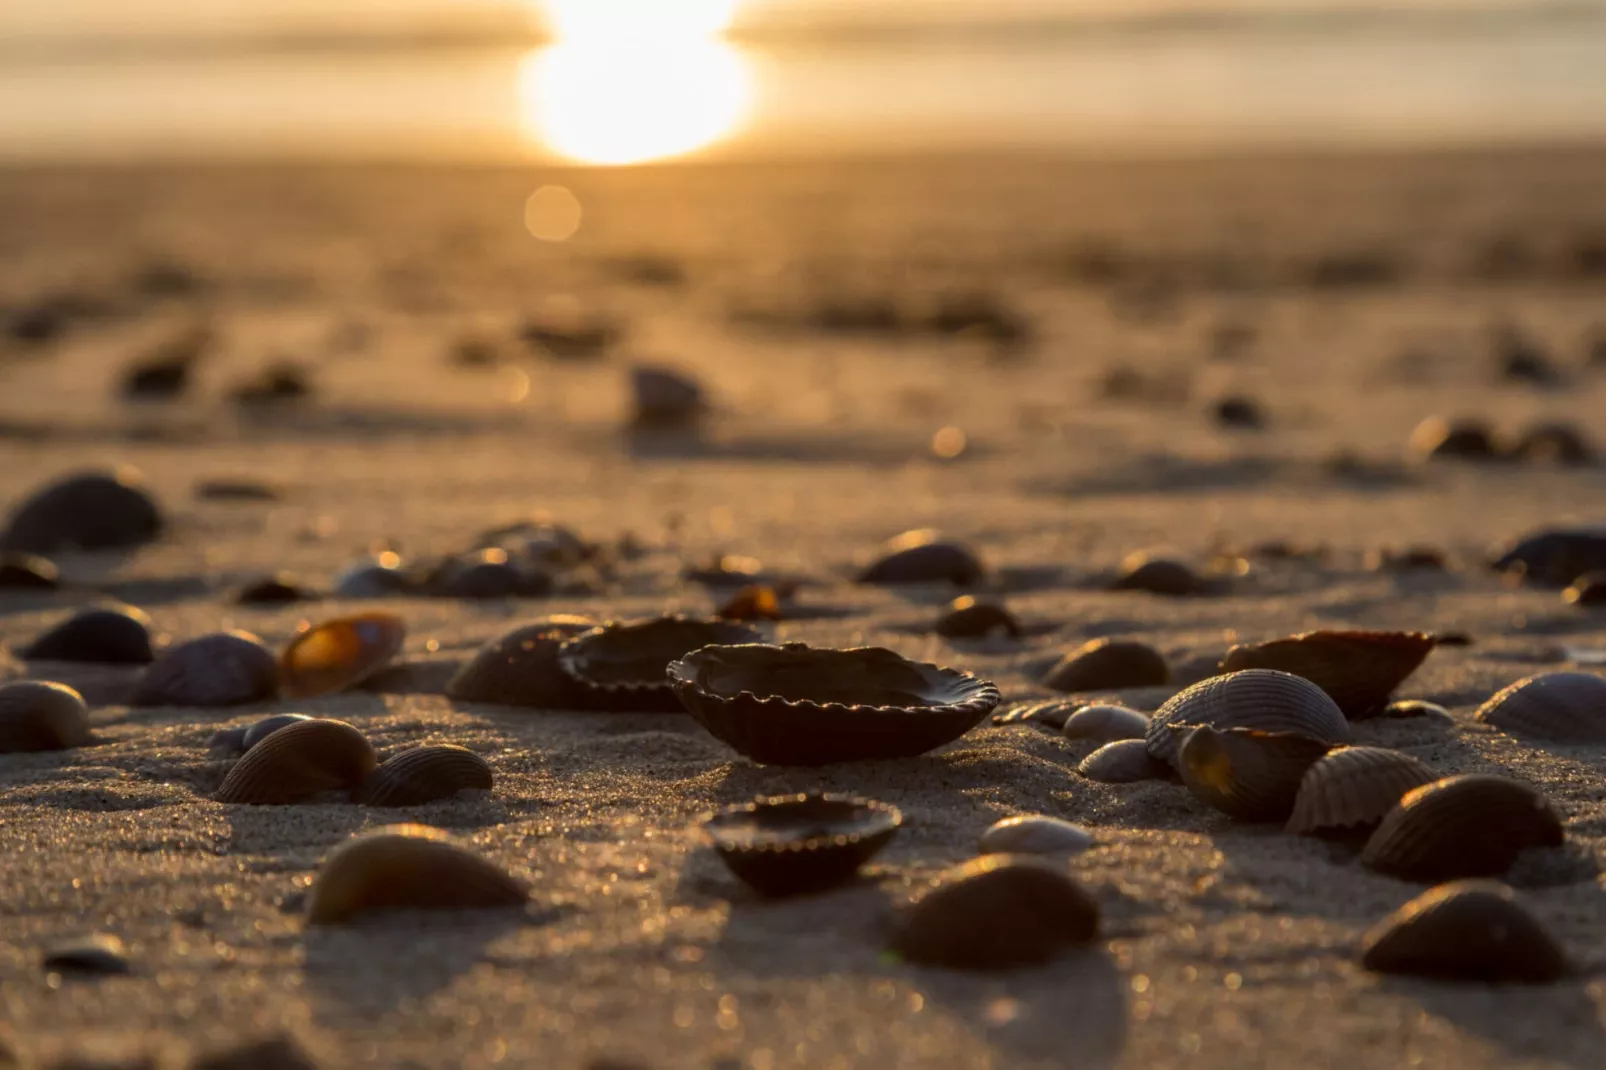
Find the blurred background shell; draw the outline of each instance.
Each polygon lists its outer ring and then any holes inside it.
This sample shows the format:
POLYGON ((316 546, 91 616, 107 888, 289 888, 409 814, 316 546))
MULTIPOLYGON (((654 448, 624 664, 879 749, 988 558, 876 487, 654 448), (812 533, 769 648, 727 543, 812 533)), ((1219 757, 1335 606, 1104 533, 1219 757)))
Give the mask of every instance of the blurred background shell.
POLYGON ((292 698, 306 698, 337 693, 355 686, 384 668, 401 649, 406 637, 406 623, 396 614, 375 612, 331 619, 312 626, 296 635, 285 648, 279 659, 279 671, 285 695, 292 698))
POLYGON ((1475 719, 1517 736, 1562 743, 1606 743, 1606 678, 1583 672, 1549 672, 1531 676, 1510 685, 1493 696, 1476 711, 1475 719))
POLYGON ((306 920, 309 925, 347 924, 360 916, 380 911, 427 909, 435 910, 480 909, 521 906, 529 899, 525 884, 466 846, 457 844, 442 830, 420 825, 390 825, 359 834, 335 849, 324 861, 314 879, 308 899, 306 920))
POLYGON ((278 692, 279 672, 277 660, 255 635, 240 630, 203 636, 171 647, 147 668, 135 687, 130 703, 136 706, 179 706, 212 707, 246 704, 274 697, 278 692))
POLYGON ((0 684, 0 754, 68 749, 83 745, 89 738, 89 714, 84 701, 77 691, 63 684, 40 681, 23 680, 0 684))
POLYGON ((233 765, 214 797, 217 802, 253 804, 289 804, 303 801, 322 791, 357 788, 378 764, 371 744, 359 730, 346 722, 329 719, 312 719, 278 728, 255 745, 233 765))

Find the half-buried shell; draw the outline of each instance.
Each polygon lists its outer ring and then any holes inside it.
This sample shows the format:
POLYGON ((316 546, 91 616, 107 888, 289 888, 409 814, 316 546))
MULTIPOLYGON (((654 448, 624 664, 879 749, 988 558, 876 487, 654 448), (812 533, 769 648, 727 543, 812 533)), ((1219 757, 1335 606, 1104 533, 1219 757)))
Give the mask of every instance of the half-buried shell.
POLYGON ((1372 928, 1363 939, 1361 961, 1366 970, 1456 980, 1541 983, 1556 980, 1570 971, 1567 956, 1552 936, 1506 886, 1495 881, 1469 880, 1440 885, 1411 900, 1372 928))
POLYGON ((149 664, 154 658, 149 628, 150 618, 134 606, 121 606, 113 608, 93 608, 80 611, 39 637, 20 653, 28 660, 46 660, 104 664, 149 664))
POLYGON ((1606 569, 1606 531, 1582 529, 1559 529, 1534 533, 1519 540, 1493 561, 1491 566, 1494 570, 1521 577, 1526 582, 1563 588, 1587 572, 1606 569))
POLYGON ((1089 705, 1078 710, 1066 720, 1062 732, 1064 738, 1072 740, 1088 739, 1103 742, 1146 738, 1149 721, 1148 715, 1119 705, 1089 705))
POLYGON ((1276 669, 1311 680, 1331 696, 1348 719, 1355 720, 1375 716, 1387 705, 1390 695, 1423 661, 1436 645, 1435 636, 1426 633, 1328 630, 1301 634, 1260 644, 1233 646, 1220 664, 1222 673, 1250 669, 1276 669))
POLYGON ((1294 834, 1310 834, 1371 827, 1381 820, 1409 791, 1438 779, 1438 775, 1425 763, 1406 753, 1377 747, 1339 747, 1318 760, 1304 774, 1286 830, 1294 834))
POLYGON ((1475 714, 1476 719, 1517 736, 1562 743, 1606 743, 1606 678, 1584 672, 1551 672, 1538 674, 1512 684, 1491 697, 1475 714))
POLYGON ((891 840, 903 821, 898 808, 868 799, 839 795, 799 795, 765 798, 723 810, 706 820, 704 827, 720 857, 737 876, 763 895, 777 897, 821 890, 847 881, 891 840))
POLYGON ((965 672, 910 660, 883 648, 821 649, 800 644, 773 645, 706 646, 669 665, 668 676, 687 711, 715 736, 754 761, 765 764, 813 766, 839 762, 912 757, 954 741, 985 718, 999 701, 998 688, 965 672))
POLYGON ((1077 768, 1077 772, 1086 779, 1103 783, 1128 783, 1165 778, 1171 769, 1151 756, 1143 739, 1112 741, 1099 748, 1084 758, 1077 768))
POLYGON ((1523 849, 1562 845, 1565 836, 1559 818, 1547 800, 1533 788, 1518 781, 1496 775, 1470 774, 1448 777, 1412 790, 1386 815, 1363 849, 1361 863, 1379 872, 1423 883, 1505 874, 1523 849))
POLYGON ((364 914, 390 910, 437 909, 480 909, 521 906, 529 899, 526 886, 495 864, 456 842, 439 829, 418 825, 385 826, 353 837, 328 855, 315 878, 308 898, 307 923, 311 925, 344 924, 364 914))
POLYGON ((1093 834, 1083 827, 1061 819, 1039 814, 1008 817, 996 822, 981 835, 978 845, 979 852, 985 854, 1002 853, 1069 856, 1087 850, 1096 842, 1093 834))
POLYGON ((1182 734, 1177 763, 1182 780, 1196 798, 1236 819, 1247 822, 1284 820, 1292 810, 1302 777, 1312 765, 1332 747, 1328 743, 1292 733, 1274 733, 1242 728, 1222 729, 1173 725, 1170 731, 1182 734))
POLYGON ((35 493, 14 510, 4 531, 0 533, 0 550, 44 554, 70 549, 99 550, 135 546, 157 539, 165 524, 160 510, 144 486, 139 473, 126 467, 111 471, 86 471, 62 478, 35 493))
POLYGON ((354 801, 367 805, 387 807, 417 805, 451 797, 463 790, 490 790, 494 784, 491 768, 481 756, 463 747, 451 745, 434 745, 414 748, 392 755, 371 772, 354 795, 354 801))
POLYGON ((1151 556, 1139 551, 1124 558, 1121 574, 1110 584, 1113 590, 1134 590, 1175 597, 1205 594, 1211 589, 1210 583, 1186 563, 1168 558, 1151 556))
POLYGON ((1042 684, 1054 690, 1069 693, 1164 685, 1171 678, 1164 656, 1146 644, 1136 641, 1101 638, 1090 642, 1068 654, 1043 677, 1042 684))
POLYGON ((338 693, 359 684, 385 667, 401 649, 406 637, 406 623, 396 614, 374 612, 332 619, 303 630, 286 646, 279 659, 279 670, 285 695, 292 698, 306 698, 338 693))
POLYGON ((558 653, 559 668, 577 684, 586 708, 627 711, 680 712, 682 707, 665 672, 668 664, 703 646, 762 642, 762 633, 736 622, 675 616, 667 616, 638 621, 610 623, 565 641, 558 653))
POLYGON ((209 747, 223 754, 242 754, 268 735, 288 725, 313 719, 309 714, 284 713, 269 716, 251 724, 218 731, 210 738, 209 747))
POLYGON ((213 707, 245 704, 274 697, 279 683, 278 665, 272 653, 253 634, 237 631, 203 636, 174 646, 148 667, 132 691, 131 706, 184 706, 213 707))
POLYGON ((884 555, 858 573, 856 583, 888 586, 923 583, 946 582, 961 587, 975 585, 985 572, 982 562, 974 552, 962 544, 942 540, 938 532, 931 529, 917 529, 902 534, 888 541, 883 547, 884 555))
POLYGON ((298 803, 324 791, 356 789, 376 767, 377 759, 371 745, 359 730, 345 722, 329 719, 313 719, 280 728, 265 737, 242 756, 230 770, 214 797, 217 802, 260 805, 298 803))
POLYGON ((1018 638, 1022 633, 1021 626, 1012 613, 1003 605, 995 602, 981 601, 970 595, 955 598, 931 628, 935 634, 952 639, 966 639, 983 638, 999 634, 1018 638))
POLYGON ((447 695, 455 700, 524 707, 558 709, 583 708, 587 698, 580 685, 559 667, 558 652, 565 641, 597 627, 591 618, 572 616, 551 616, 520 627, 485 645, 447 684, 447 695))
POLYGON ((1277 733, 1293 733, 1333 745, 1347 742, 1350 733, 1348 721, 1333 700, 1320 688, 1302 677, 1270 669, 1248 669, 1206 679, 1173 696, 1151 718, 1147 738, 1149 751, 1157 760, 1175 765, 1179 741, 1169 729, 1171 725, 1206 725, 1220 729, 1248 728, 1277 733))
POLYGON ((82 697, 72 688, 59 683, 26 680, 0 684, 0 753, 32 752, 67 749, 80 746, 89 740, 88 710, 82 697))

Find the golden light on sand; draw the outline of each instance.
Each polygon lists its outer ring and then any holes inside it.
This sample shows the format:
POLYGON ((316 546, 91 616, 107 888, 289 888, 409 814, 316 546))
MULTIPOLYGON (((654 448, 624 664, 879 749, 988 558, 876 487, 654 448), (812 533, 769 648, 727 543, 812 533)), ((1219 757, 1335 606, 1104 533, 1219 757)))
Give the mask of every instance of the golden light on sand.
POLYGON ((530 234, 541 241, 556 242, 566 241, 578 231, 583 217, 583 209, 577 197, 567 188, 560 186, 542 186, 531 194, 525 204, 525 224, 530 234))

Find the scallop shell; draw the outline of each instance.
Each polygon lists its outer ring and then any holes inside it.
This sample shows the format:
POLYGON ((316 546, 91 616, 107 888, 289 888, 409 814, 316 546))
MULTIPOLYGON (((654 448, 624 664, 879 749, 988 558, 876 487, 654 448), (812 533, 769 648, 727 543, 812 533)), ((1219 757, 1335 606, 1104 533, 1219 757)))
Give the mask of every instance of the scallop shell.
POLYGON ((1428 882, 1503 875, 1523 849, 1559 845, 1565 841, 1559 818, 1546 799, 1533 788, 1516 780, 1492 775, 1470 774, 1448 777, 1412 790, 1386 815, 1363 849, 1361 862, 1374 870, 1410 880, 1428 882))
POLYGON ((1098 929, 1099 909, 1095 899, 1059 865, 1011 855, 987 854, 950 870, 938 884, 901 911, 891 942, 891 950, 912 963, 963 969, 1006 969, 1048 962, 1063 949, 1093 941, 1098 929))
POLYGON ((0 753, 33 752, 68 749, 83 745, 89 738, 88 710, 84 701, 77 691, 63 684, 40 681, 24 680, 0 684, 0 753))
POLYGON ((483 647, 470 662, 460 669, 447 686, 447 695, 455 700, 534 708, 581 709, 587 700, 579 685, 558 666, 558 653, 564 641, 595 628, 597 622, 585 617, 556 616, 541 619, 513 630, 483 647))
POLYGON ((1492 563, 1493 570, 1519 575, 1528 582, 1559 587, 1567 586, 1584 573, 1606 569, 1606 532, 1580 529, 1536 532, 1519 540, 1492 563))
POLYGON ((868 799, 839 795, 797 795, 759 799, 712 815, 703 825, 720 857, 737 876, 763 895, 775 897, 821 890, 847 881, 891 840, 903 821, 898 808, 868 799))
POLYGON ((1103 783, 1128 783, 1165 778, 1170 768, 1155 760, 1149 752, 1145 741, 1135 739, 1114 741, 1099 748, 1083 759, 1076 771, 1086 779, 1103 783))
POLYGON ((895 585, 946 582, 959 586, 971 586, 981 579, 985 570, 978 556, 965 545, 942 540, 936 530, 919 529, 903 533, 885 544, 883 555, 858 574, 856 583, 873 585, 895 585))
POLYGON ((60 587, 60 574, 55 564, 41 556, 17 552, 0 553, 0 590, 50 590, 60 587))
POLYGON ((279 659, 279 670, 286 697, 307 698, 337 693, 355 686, 384 668, 401 649, 406 637, 406 624, 398 615, 374 612, 328 620, 302 631, 287 645, 279 659))
POLYGON ((1433 635, 1414 632, 1326 631, 1306 633, 1264 643, 1231 647, 1221 664, 1222 673, 1250 669, 1276 669, 1309 679, 1329 694, 1348 718, 1354 720, 1374 716, 1386 706, 1390 695, 1424 660, 1437 643, 1433 635))
POLYGON ((1169 730, 1170 725, 1207 725, 1217 728, 1251 728, 1269 732, 1295 733, 1333 745, 1347 742, 1350 732, 1346 718, 1330 697, 1312 682, 1288 673, 1266 669, 1250 669, 1205 679, 1170 698, 1151 719, 1147 739, 1150 754, 1160 761, 1174 765, 1178 741, 1169 730))
POLYGON ((1439 778, 1430 766, 1409 754, 1377 747, 1339 747, 1313 763, 1299 784, 1298 796, 1285 829, 1290 833, 1305 834, 1375 825, 1407 792, 1439 778))
POLYGON ((130 699, 130 706, 188 706, 211 707, 245 704, 274 697, 278 687, 278 665, 271 652, 253 634, 238 631, 203 636, 172 647, 146 669, 130 699))
POLYGON ((1549 672, 1535 675, 1509 685, 1485 702, 1474 715, 1477 720, 1517 736, 1562 743, 1606 743, 1606 678, 1583 672, 1549 672))
POLYGON ((1170 596, 1188 596, 1206 593, 1210 588, 1208 582, 1186 563, 1166 558, 1152 557, 1143 552, 1129 555, 1123 562, 1122 573, 1110 586, 1115 590, 1135 590, 1170 596))
POLYGON ((490 861, 454 841, 443 831, 422 825, 392 825, 362 833, 345 842, 326 858, 315 878, 308 898, 307 921, 309 925, 344 924, 363 914, 391 910, 436 909, 480 909, 521 906, 529 900, 527 886, 490 861))
POLYGON ((1573 580, 1563 594, 1565 600, 1570 604, 1582 606, 1593 606, 1606 604, 1606 571, 1593 571, 1585 573, 1573 580))
POLYGON ((975 597, 966 595, 953 600, 931 628, 938 635, 952 639, 984 638, 996 634, 1018 637, 1022 634, 1022 628, 1014 616, 1001 604, 978 601, 975 597))
POLYGON ((1067 655, 1044 676, 1042 682, 1045 687, 1068 693, 1163 685, 1170 680, 1170 672, 1164 657, 1150 646, 1136 641, 1102 638, 1090 642, 1067 655))
POLYGON ((775 645, 706 646, 669 665, 668 674, 676 693, 692 716, 715 736, 754 761, 764 764, 813 766, 837 762, 912 757, 954 741, 985 718, 999 700, 998 688, 967 673, 909 660, 883 648, 818 649, 799 644, 775 645))
POLYGON ((120 468, 112 472, 90 471, 65 477, 35 493, 12 512, 6 530, 0 534, 0 551, 48 554, 62 550, 101 550, 137 546, 157 539, 165 525, 158 506, 144 487, 141 475, 132 469, 120 468))
POLYGON ((1411 900, 1372 928, 1363 939, 1361 961, 1364 967, 1375 972, 1483 982, 1549 982, 1569 973, 1567 956, 1552 936, 1507 887, 1495 881, 1467 880, 1440 885, 1411 900))
POLYGON ((1091 705, 1078 710, 1067 719, 1062 730, 1064 738, 1073 740, 1086 739, 1108 742, 1122 740, 1145 739, 1150 719, 1141 712, 1116 705, 1091 705))
POLYGON ((1275 733, 1243 728, 1218 729, 1213 727, 1172 725, 1170 731, 1182 734, 1176 762, 1183 781, 1196 798, 1240 821, 1283 821, 1292 810, 1301 780, 1311 766, 1331 748, 1331 744, 1292 733, 1275 733))
POLYGON ((680 713, 681 708, 666 674, 668 664, 703 646, 762 642, 762 633, 736 622, 667 616, 639 621, 607 624, 566 641, 558 652, 559 667, 576 683, 587 708, 680 713))
POLYGON ((131 606, 112 608, 97 608, 82 610, 42 635, 20 653, 25 659, 113 664, 149 664, 154 658, 149 630, 150 618, 141 611, 131 606))
POLYGON ((332 719, 314 719, 280 728, 263 738, 233 765, 213 799, 219 802, 260 805, 297 803, 326 790, 357 788, 378 764, 373 749, 361 732, 350 724, 332 719))
POLYGON ((492 769, 481 756, 465 748, 451 745, 433 745, 405 750, 390 757, 371 772, 354 795, 354 801, 367 805, 387 807, 417 805, 455 796, 460 791, 469 789, 490 790, 493 784, 492 769))
POLYGON ((991 826, 980 837, 978 848, 982 854, 1009 853, 1039 855, 1071 855, 1087 850, 1096 842, 1093 834, 1083 827, 1064 820, 1044 815, 1020 815, 1002 819, 991 826))

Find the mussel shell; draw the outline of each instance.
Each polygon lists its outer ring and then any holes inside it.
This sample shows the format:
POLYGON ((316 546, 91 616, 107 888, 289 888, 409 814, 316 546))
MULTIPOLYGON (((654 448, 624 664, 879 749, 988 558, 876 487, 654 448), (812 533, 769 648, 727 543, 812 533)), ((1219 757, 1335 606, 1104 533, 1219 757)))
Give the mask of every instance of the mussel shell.
POLYGON ((1426 883, 1473 877, 1490 877, 1505 874, 1522 849, 1563 844, 1565 836, 1558 816, 1544 797, 1525 783, 1495 775, 1469 774, 1444 778, 1408 792, 1384 818, 1363 849, 1361 862, 1374 870, 1406 879, 1426 883))
POLYGON ((1332 747, 1329 743, 1292 733, 1273 733, 1252 729, 1173 725, 1170 731, 1183 734, 1176 763, 1183 782, 1195 797, 1239 821, 1283 821, 1292 810, 1301 780, 1310 767, 1332 747))
POLYGON ((21 652, 25 659, 114 664, 149 664, 154 658, 147 615, 133 606, 113 608, 94 608, 80 611, 39 637, 21 652))
POLYGON ((1009 855, 991 853, 949 870, 940 883, 906 907, 898 918, 890 949, 912 963, 961 969, 1006 969, 1048 962, 1066 947, 1088 943, 1097 935, 1100 908, 1091 895, 1060 865, 1009 855))
POLYGON ((898 808, 868 799, 832 794, 800 794, 760 799, 723 810, 707 819, 703 825, 720 857, 737 876, 764 896, 777 897, 821 890, 847 881, 892 839, 903 821, 898 808))
POLYGON ((596 628, 596 622, 586 617, 551 616, 517 628, 486 645, 456 673, 447 686, 447 695, 455 700, 534 708, 579 709, 587 705, 588 693, 558 666, 558 653, 564 641, 596 628))
POLYGON ((456 842, 440 830, 419 825, 394 825, 359 834, 335 849, 324 861, 309 891, 306 921, 309 925, 344 924, 363 914, 392 910, 437 909, 482 909, 520 906, 528 901, 528 887, 495 864, 456 842))
POLYGON ((1509 685, 1485 702, 1474 715, 1477 720, 1518 736, 1563 743, 1606 743, 1606 678, 1583 672, 1550 672, 1535 675, 1509 685))
POLYGON ((275 658, 255 635, 237 631, 199 637, 170 648, 146 669, 130 696, 130 706, 191 706, 210 707, 236 705, 272 698, 277 693, 279 672, 275 658))
POLYGON ((1072 855, 1086 850, 1095 844, 1094 835, 1084 827, 1046 815, 1020 815, 1002 819, 991 826, 980 836, 978 851, 984 854, 1072 855))
POLYGON ((1497 571, 1518 574, 1528 582, 1559 587, 1567 586, 1584 573, 1606 569, 1606 532, 1579 529, 1545 531, 1534 533, 1519 540, 1494 561, 1491 567, 1497 571))
POLYGON ((1138 711, 1115 705, 1091 705, 1076 711, 1065 721, 1062 731, 1064 738, 1073 740, 1086 739, 1108 742, 1122 740, 1145 739, 1149 724, 1149 717, 1138 711))
POLYGON ((1438 775, 1425 763, 1407 753, 1375 747, 1339 747, 1319 759, 1305 772, 1286 828, 1289 833, 1306 834, 1371 826, 1380 821, 1409 791, 1438 779, 1438 775))
POLYGON ((1139 553, 1128 556, 1123 563, 1122 572, 1111 584, 1111 589, 1143 591, 1166 596, 1188 596, 1206 593, 1211 585, 1191 567, 1182 562, 1166 558, 1153 557, 1139 553))
POLYGON ((1483 982, 1550 982, 1570 972, 1567 956, 1552 936, 1506 886, 1495 881, 1467 880, 1440 885, 1411 900, 1373 927, 1363 938, 1361 961, 1364 967, 1375 972, 1483 982))
POLYGON ((327 719, 314 719, 280 728, 256 743, 230 770, 214 797, 217 802, 259 805, 298 803, 322 791, 357 788, 378 764, 372 746, 358 729, 342 721, 327 719))
POLYGON ((1387 705, 1390 695, 1422 662, 1437 644, 1434 636, 1425 633, 1327 630, 1301 634, 1260 644, 1232 646, 1220 665, 1222 673, 1250 669, 1275 669, 1311 680, 1331 696, 1348 719, 1356 720, 1374 716, 1387 705))
POLYGON ((1102 783, 1127 783, 1166 778, 1170 768, 1152 757, 1144 740, 1132 739, 1114 741, 1099 747, 1080 762, 1076 770, 1083 778, 1102 783))
POLYGON ((1022 634, 1022 628, 1014 616, 1002 604, 980 601, 969 595, 954 599, 933 625, 932 631, 945 638, 960 639, 983 638, 996 634, 1018 637, 1022 634))
POLYGON ((32 752, 67 749, 83 745, 89 738, 88 710, 82 697, 72 688, 62 684, 40 681, 22 680, 0 684, 0 753, 32 752))
POLYGON ((44 557, 20 552, 0 552, 0 590, 50 590, 60 587, 59 571, 54 563, 44 557))
POLYGON ((401 649, 406 637, 405 621, 396 614, 373 612, 324 621, 301 632, 289 642, 279 660, 279 672, 286 697, 303 698, 334 694, 355 686, 384 668, 401 649))
POLYGON ((969 674, 910 660, 883 648, 819 649, 800 644, 773 645, 706 646, 669 665, 668 673, 677 695, 694 718, 715 736, 749 758, 763 764, 813 766, 838 762, 911 757, 954 741, 985 718, 999 700, 998 688, 969 674))
POLYGON ((455 796, 458 792, 469 789, 490 790, 494 784, 491 768, 481 756, 465 748, 452 745, 433 745, 409 749, 389 757, 369 774, 354 795, 354 801, 367 805, 387 807, 417 805, 455 796))
POLYGON ((100 550, 136 546, 157 539, 165 525, 160 510, 145 488, 139 474, 131 469, 122 468, 111 472, 90 471, 65 477, 35 493, 12 512, 6 530, 0 534, 0 551, 48 554, 62 550, 100 550))
POLYGON ((587 708, 660 712, 682 711, 665 671, 668 664, 703 646, 762 642, 763 634, 740 623, 715 619, 704 620, 677 616, 667 616, 637 621, 609 623, 566 641, 558 652, 559 667, 578 685, 587 708))
POLYGON ((1151 719, 1147 740, 1150 753, 1158 760, 1174 765, 1178 741, 1169 730, 1170 724, 1205 725, 1221 729, 1250 728, 1268 732, 1293 733, 1334 745, 1347 742, 1350 732, 1348 722, 1333 700, 1316 685, 1299 676, 1270 669, 1249 669, 1205 679, 1170 698, 1151 719))
POLYGON ((1163 685, 1171 679, 1169 669, 1163 655, 1146 644, 1136 641, 1102 638, 1091 641, 1066 656, 1045 675, 1041 682, 1045 687, 1068 693, 1163 685))
POLYGON ((857 574, 856 582, 869 585, 895 585, 944 582, 963 587, 975 585, 982 577, 985 569, 978 556, 970 548, 955 542, 943 541, 935 530, 920 529, 904 533, 889 541, 884 547, 885 554, 857 574))

